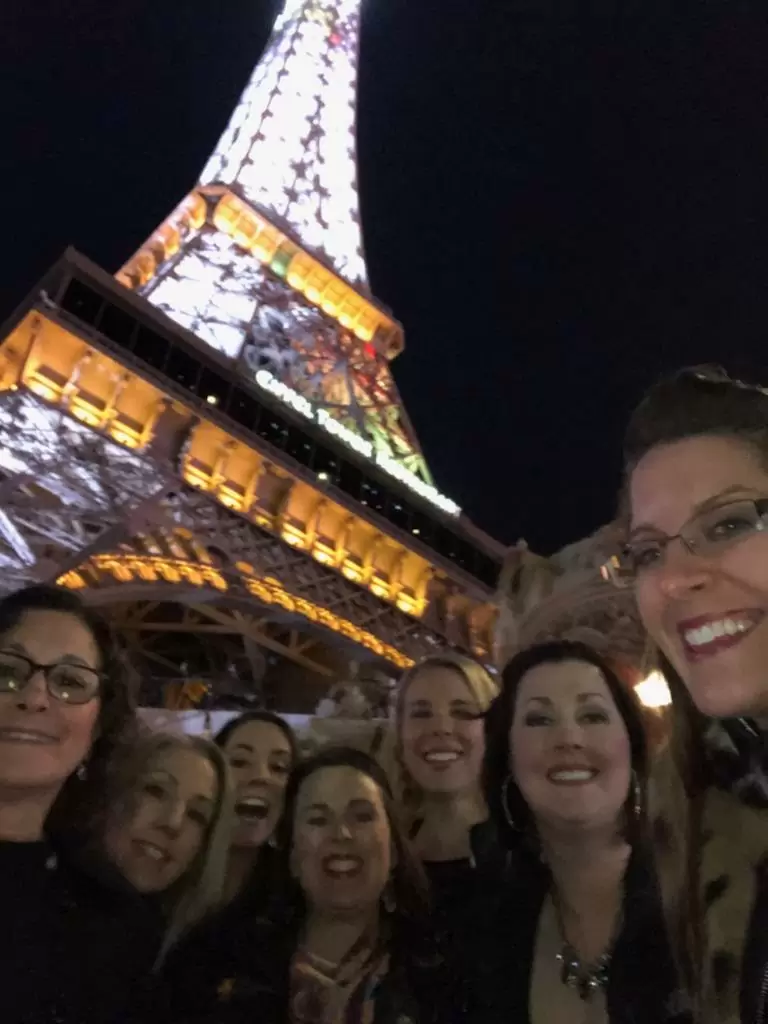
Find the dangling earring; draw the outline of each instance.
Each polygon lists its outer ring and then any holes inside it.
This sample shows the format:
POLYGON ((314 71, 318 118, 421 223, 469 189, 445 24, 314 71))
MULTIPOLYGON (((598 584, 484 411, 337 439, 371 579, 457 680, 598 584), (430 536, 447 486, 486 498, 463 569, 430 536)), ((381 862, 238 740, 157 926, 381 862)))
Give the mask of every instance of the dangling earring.
POLYGON ((517 831, 518 827, 515 822, 509 807, 508 790, 509 785, 512 780, 512 775, 510 774, 505 779, 501 786, 501 806, 508 825, 512 830, 517 831))
POLYGON ((633 815, 635 819, 639 820, 642 814, 643 808, 643 793, 637 773, 633 769, 632 776, 633 815))
POLYGON ((84 781, 87 777, 87 768, 85 763, 81 763, 78 767, 76 771, 76 775, 79 781, 84 781))

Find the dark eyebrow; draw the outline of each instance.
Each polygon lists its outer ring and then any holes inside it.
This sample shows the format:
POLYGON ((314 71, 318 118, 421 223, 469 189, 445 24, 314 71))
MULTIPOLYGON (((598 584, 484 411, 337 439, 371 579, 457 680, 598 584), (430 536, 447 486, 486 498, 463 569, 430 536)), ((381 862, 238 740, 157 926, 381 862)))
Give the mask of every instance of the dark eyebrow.
MULTIPOLYGON (((604 695, 597 692, 585 692, 577 695, 577 700, 582 703, 590 699, 596 698, 606 703, 608 698, 604 695)), ((550 707, 554 704, 551 698, 543 696, 533 696, 528 699, 528 703, 538 702, 550 707)))
POLYGON ((432 702, 426 699, 421 698, 416 700, 410 701, 409 703, 411 707, 432 707, 432 702))
MULTIPOLYGON (((702 512, 715 508, 724 503, 724 499, 739 496, 747 498, 758 493, 756 489, 745 485, 735 484, 724 489, 695 505, 691 518, 702 512)), ((630 529, 629 540, 637 534, 646 533, 664 537, 668 535, 652 524, 641 524, 630 529)))
MULTIPOLYGON (((99 671, 84 659, 77 655, 71 654, 63 654, 54 664, 72 664, 87 668, 93 671, 99 671)), ((13 641, 5 645, 1 648, 6 651, 18 653, 29 660, 34 661, 30 654, 24 645, 19 642, 13 641)))
POLYGON ((307 812, 317 811, 321 811, 326 812, 330 810, 329 805, 322 803, 315 803, 309 806, 304 810, 307 812))
POLYGON ((234 744, 231 748, 231 752, 234 752, 236 750, 242 750, 246 751, 250 753, 254 753, 254 748, 250 745, 241 742, 234 744))
POLYGON ((357 798, 359 799, 351 800, 349 806, 353 809, 373 809, 374 805, 372 801, 362 798, 357 798))

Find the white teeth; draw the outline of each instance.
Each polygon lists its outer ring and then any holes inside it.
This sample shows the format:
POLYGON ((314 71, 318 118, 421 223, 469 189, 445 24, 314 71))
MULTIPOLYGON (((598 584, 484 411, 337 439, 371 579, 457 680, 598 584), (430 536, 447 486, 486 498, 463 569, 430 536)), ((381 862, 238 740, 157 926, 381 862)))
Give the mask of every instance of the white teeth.
POLYGON ((457 761, 460 755, 454 751, 434 751, 425 754, 424 758, 427 762, 446 763, 457 761))
POLYGON ((352 873, 358 869, 359 865, 359 861, 352 858, 335 857, 327 859, 326 868, 334 873, 343 874, 352 873))
POLYGON ((165 851, 151 843, 143 842, 140 845, 147 856, 156 861, 159 861, 167 859, 165 851))
POLYGON ((751 627, 752 623, 747 620, 738 620, 730 618, 716 621, 698 628, 685 631, 684 636, 686 643, 693 647, 704 646, 725 635, 731 636, 747 632, 751 627))
POLYGON ((255 808, 264 808, 270 806, 266 799, 258 797, 249 797, 238 801, 238 807, 255 808))
POLYGON ((50 744, 54 742, 53 738, 39 733, 22 730, 8 729, 0 730, 0 741, 6 741, 39 744, 50 744))
POLYGON ((563 769, 549 773, 549 778, 554 781, 559 782, 585 782, 589 781, 595 776, 596 772, 591 769, 573 769, 567 770, 563 769))

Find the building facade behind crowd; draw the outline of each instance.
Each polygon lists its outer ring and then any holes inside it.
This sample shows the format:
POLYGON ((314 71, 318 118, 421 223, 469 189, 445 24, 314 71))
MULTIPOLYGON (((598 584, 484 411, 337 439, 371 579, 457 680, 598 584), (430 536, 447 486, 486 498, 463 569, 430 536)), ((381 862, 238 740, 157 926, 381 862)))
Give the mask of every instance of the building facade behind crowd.
POLYGON ((768 395, 710 371, 685 371, 655 387, 635 412, 627 434, 622 514, 627 540, 609 564, 617 584, 632 587, 654 657, 669 681, 673 699, 666 740, 651 747, 643 710, 610 659, 579 641, 556 639, 516 651, 496 679, 472 660, 446 650, 417 664, 398 684, 392 727, 369 730, 357 748, 330 746, 304 758, 289 724, 269 711, 234 716, 212 740, 139 730, 132 675, 107 625, 75 595, 58 587, 38 586, 0 599, 0 889, 5 925, 0 934, 0 1020, 21 1023, 235 1024, 255 1020, 290 1024, 562 1022, 756 1024, 768 1018, 768 938, 764 870, 768 848, 764 732, 768 711, 768 395))

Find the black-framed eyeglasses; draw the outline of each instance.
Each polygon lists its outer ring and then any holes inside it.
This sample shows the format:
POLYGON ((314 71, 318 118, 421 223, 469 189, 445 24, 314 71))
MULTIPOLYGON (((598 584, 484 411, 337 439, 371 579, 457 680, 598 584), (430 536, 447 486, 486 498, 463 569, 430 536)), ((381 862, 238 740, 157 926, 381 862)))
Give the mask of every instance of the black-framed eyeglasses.
POLYGON ((603 577, 619 587, 629 586, 663 566, 668 545, 678 539, 690 553, 705 556, 714 556, 759 532, 768 531, 768 498, 755 499, 741 499, 704 510, 692 517, 677 535, 641 537, 631 541, 620 552, 601 567, 603 577))
POLYGON ((86 666, 62 662, 47 665, 39 664, 19 653, 0 650, 0 693, 21 693, 37 672, 42 672, 49 695, 60 702, 75 705, 84 705, 96 698, 100 692, 103 678, 101 673, 86 666))

